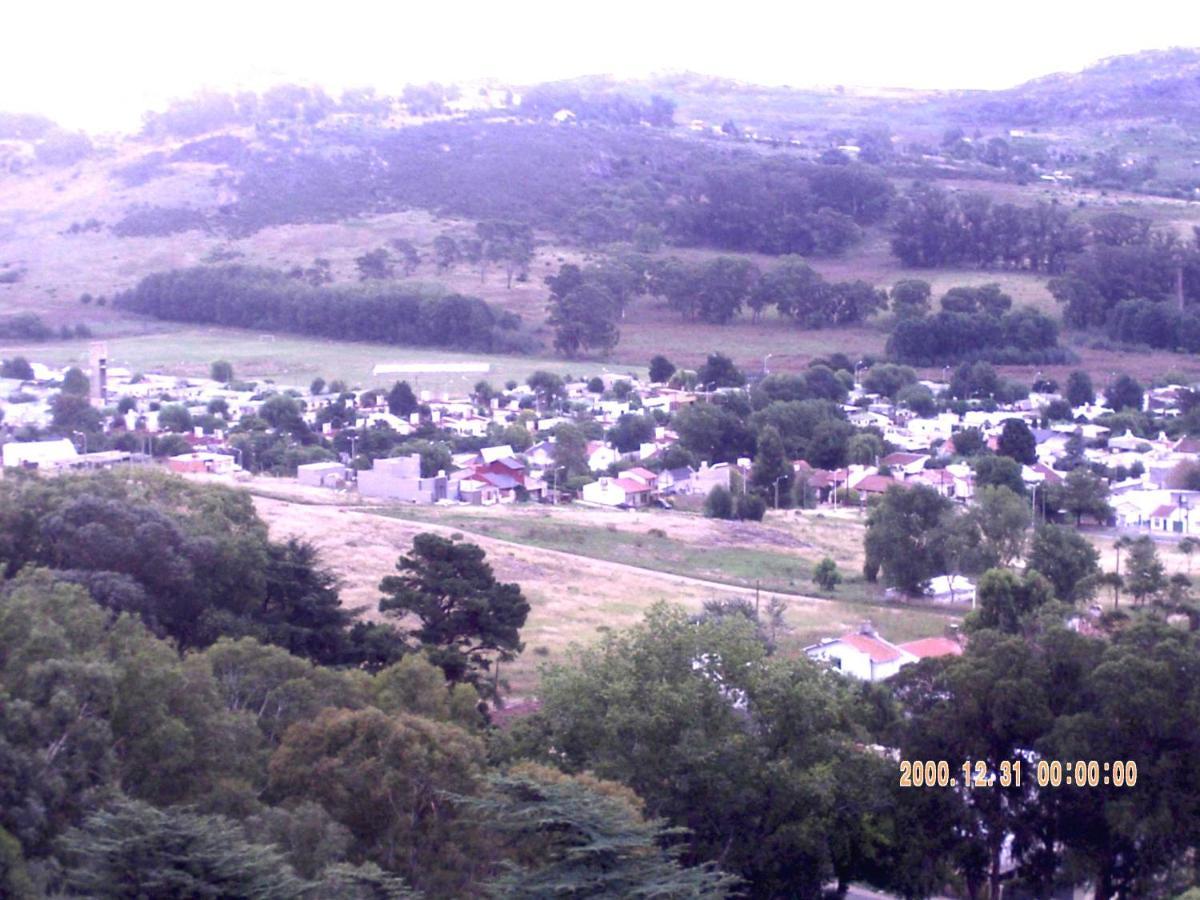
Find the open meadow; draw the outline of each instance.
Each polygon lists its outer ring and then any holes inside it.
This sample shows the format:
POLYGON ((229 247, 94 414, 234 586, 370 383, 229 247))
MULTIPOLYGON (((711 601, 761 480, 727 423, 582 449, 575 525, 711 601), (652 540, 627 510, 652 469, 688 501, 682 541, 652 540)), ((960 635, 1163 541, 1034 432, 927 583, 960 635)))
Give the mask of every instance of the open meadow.
MULTIPOLYGON (((210 363, 221 358, 231 362, 238 378, 275 381, 302 386, 319 376, 327 380, 342 379, 351 387, 388 386, 400 376, 372 375, 373 366, 381 363, 436 364, 485 361, 492 367, 488 373, 478 375, 442 374, 404 375, 418 392, 467 394, 478 380, 486 380, 498 387, 511 380, 523 382, 532 371, 543 369, 559 374, 611 371, 641 375, 646 365, 605 364, 523 356, 505 356, 321 339, 280 334, 263 334, 236 329, 189 327, 172 331, 107 338, 110 364, 136 371, 161 373, 185 377, 208 377, 210 363)), ((23 354, 33 360, 55 365, 87 365, 89 340, 0 345, 0 356, 23 354)))
POLYGON ((292 480, 260 477, 250 483, 256 507, 276 539, 295 536, 312 542, 341 582, 343 602, 377 619, 378 584, 422 530, 457 536, 482 546, 500 579, 519 583, 533 608, 522 634, 527 650, 503 672, 515 697, 536 695, 540 664, 562 660, 570 644, 594 641, 603 631, 631 626, 656 602, 676 603, 698 612, 706 600, 742 598, 754 603, 756 579, 761 609, 775 596, 783 600, 785 629, 778 637, 785 652, 794 653, 808 643, 849 630, 870 619, 888 639, 899 641, 940 634, 960 616, 942 611, 870 602, 877 594, 861 582, 861 525, 858 521, 785 514, 760 524, 715 521, 674 512, 627 514, 573 507, 437 508, 387 504, 353 505, 326 491, 298 487, 292 480), (811 565, 826 554, 833 555, 850 581, 824 597, 810 581, 811 565))

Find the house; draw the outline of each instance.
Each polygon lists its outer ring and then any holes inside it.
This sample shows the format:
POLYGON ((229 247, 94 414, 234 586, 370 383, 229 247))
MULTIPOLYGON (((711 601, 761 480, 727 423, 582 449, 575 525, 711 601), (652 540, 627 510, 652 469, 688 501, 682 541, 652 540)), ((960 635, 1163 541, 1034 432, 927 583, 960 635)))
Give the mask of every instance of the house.
POLYGON ((964 651, 962 644, 954 638, 939 636, 915 640, 897 645, 901 649, 915 657, 919 660, 923 659, 962 655, 964 651))
MULTIPOLYGON (((731 482, 731 467, 726 463, 718 463, 712 466, 702 462, 699 469, 694 472, 690 480, 690 488, 686 493, 707 496, 713 488, 719 486, 729 489, 731 482)), ((676 493, 685 493, 680 490, 676 493)))
POLYGON ((433 503, 447 498, 447 479, 444 472, 432 477, 421 477, 421 456, 415 453, 408 456, 373 460, 372 469, 359 472, 357 480, 359 494, 363 496, 419 503, 433 503))
POLYGON ((664 469, 658 476, 658 486, 661 492, 665 494, 677 493, 686 494, 691 492, 692 477, 695 473, 691 466, 672 469, 664 469))
POLYGON ((535 468, 542 469, 552 466, 555 461, 555 444, 553 440, 546 440, 532 445, 524 454, 528 463, 535 468))
POLYGON ((881 466, 886 466, 901 473, 905 477, 911 476, 923 470, 929 458, 927 454, 897 451, 888 454, 878 461, 881 466))
POLYGON ((925 598, 939 604, 970 604, 971 608, 975 607, 976 593, 976 585, 964 576, 958 575, 941 575, 930 579, 924 594, 925 598))
POLYGON ((209 452, 192 452, 171 457, 167 460, 169 470, 181 474, 196 473, 221 474, 230 474, 237 468, 234 456, 209 452))
POLYGON ((457 498, 463 502, 479 506, 493 505, 501 502, 501 494, 499 489, 485 482, 471 478, 464 478, 451 483, 457 493, 457 498))
POLYGON ((625 477, 625 472, 618 478, 603 477, 582 487, 582 498, 584 502, 611 507, 644 507, 650 503, 655 489, 636 477, 625 477))
POLYGON ((860 680, 874 682, 881 681, 897 673, 903 666, 917 661, 917 656, 879 636, 868 622, 856 631, 837 638, 826 639, 805 648, 805 652, 811 659, 825 661, 840 672, 860 680))
POLYGON ((587 447, 589 468, 593 471, 604 471, 621 459, 621 454, 614 448, 604 442, 598 441, 589 441, 587 447))
POLYGON ((943 469, 931 469, 921 471, 907 478, 904 484, 913 485, 920 485, 930 488, 942 496, 952 499, 956 499, 959 493, 958 486, 959 480, 953 473, 943 469))
POLYGON ((78 451, 69 439, 47 441, 13 442, 4 443, 2 450, 3 466, 33 469, 52 469, 69 466, 78 459, 78 451))
POLYGON ((299 484, 318 487, 341 487, 352 480, 352 471, 342 463, 333 461, 326 461, 297 466, 297 479, 299 484))

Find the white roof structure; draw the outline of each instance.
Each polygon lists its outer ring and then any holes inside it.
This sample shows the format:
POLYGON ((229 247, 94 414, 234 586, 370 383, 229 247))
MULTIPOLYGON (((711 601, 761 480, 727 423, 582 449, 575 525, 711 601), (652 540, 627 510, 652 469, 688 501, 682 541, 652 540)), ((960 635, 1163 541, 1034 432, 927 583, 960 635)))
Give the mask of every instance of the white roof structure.
POLYGON ((500 445, 498 446, 482 448, 479 452, 485 464, 489 464, 498 460, 509 458, 514 456, 513 448, 509 445, 500 445))
POLYGON ((374 366, 373 375, 400 374, 485 374, 492 370, 489 362, 428 363, 400 363, 392 364, 382 363, 374 366))
POLYGON ((67 439, 49 441, 25 442, 9 442, 4 444, 2 449, 3 467, 31 466, 36 467, 51 467, 70 463, 78 459, 79 454, 71 441, 67 439))

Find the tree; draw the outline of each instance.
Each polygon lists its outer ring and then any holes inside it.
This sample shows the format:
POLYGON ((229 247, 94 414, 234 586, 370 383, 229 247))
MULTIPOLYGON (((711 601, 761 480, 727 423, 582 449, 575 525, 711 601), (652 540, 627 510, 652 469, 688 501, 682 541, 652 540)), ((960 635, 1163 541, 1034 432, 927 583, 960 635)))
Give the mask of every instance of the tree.
POLYGON ((433 244, 436 266, 439 273, 443 273, 453 268, 460 260, 461 256, 458 244, 452 236, 443 234, 434 238, 433 244))
POLYGON ((169 404, 162 407, 159 411, 158 421, 161 429, 172 432, 181 433, 191 432, 193 422, 188 408, 180 404, 169 404))
POLYGON ((535 394, 539 409, 544 409, 549 407, 557 401, 566 397, 566 388, 562 377, 553 373, 542 370, 537 370, 529 375, 526 380, 526 384, 535 394))
POLYGON ((842 575, 835 561, 827 555, 813 569, 813 582, 826 591, 833 591, 842 580, 842 575))
POLYGON ((69 367, 64 374, 61 391, 65 394, 84 397, 88 396, 90 389, 90 382, 87 376, 77 367, 69 367))
POLYGON ((617 326, 620 316, 620 309, 612 293, 604 285, 585 282, 562 295, 552 294, 547 321, 555 330, 554 346, 560 353, 573 358, 581 351, 595 350, 606 356, 616 345, 620 336, 617 326))
POLYGON ((1074 370, 1067 377, 1065 399, 1074 407, 1089 405, 1095 402, 1095 393, 1091 379, 1087 372, 1080 370, 1074 370))
POLYGON ((1116 633, 1110 642, 1092 642, 1097 649, 1079 670, 1083 675, 1080 694, 1089 700, 1073 715, 1060 716, 1041 743, 1045 759, 1137 760, 1138 774, 1136 789, 1109 784, 1056 796, 1046 828, 1062 846, 1062 868, 1086 878, 1094 887, 1097 900, 1176 893, 1170 885, 1191 883, 1191 875, 1180 870, 1179 861, 1197 845, 1194 798, 1199 790, 1195 760, 1200 753, 1196 680, 1176 676, 1200 663, 1195 634, 1152 621, 1145 621, 1116 633))
POLYGON ((359 852, 388 871, 401 874, 418 889, 427 890, 437 896, 466 896, 476 865, 472 856, 478 849, 469 824, 444 794, 474 795, 484 756, 479 741, 459 727, 403 713, 389 715, 375 708, 355 710, 324 709, 312 719, 292 725, 270 760, 268 789, 274 798, 315 801, 352 834, 359 852))
POLYGON ((975 457, 970 461, 975 477, 976 489, 986 486, 1004 486, 1021 497, 1025 494, 1021 465, 1009 457, 984 455, 975 457))
POLYGON ((1180 552, 1184 554, 1187 560, 1187 572, 1190 577, 1191 561, 1192 555, 1200 545, 1200 541, 1190 536, 1186 536, 1179 541, 1176 549, 1180 552))
POLYGON ((710 403, 694 403, 677 412, 672 419, 672 425, 679 437, 681 445, 698 458, 710 462, 733 461, 751 451, 753 444, 753 435, 739 416, 726 407, 710 403))
POLYGON ((384 248, 378 248, 355 258, 355 265, 359 272, 359 277, 361 281, 391 279, 394 275, 394 266, 390 253, 384 248))
POLYGON ((721 485, 716 485, 710 491, 705 501, 704 512, 707 517, 727 520, 734 518, 734 502, 733 497, 729 489, 721 485))
POLYGON ((920 595, 929 579, 945 571, 941 534, 941 528, 952 506, 950 501, 929 488, 919 486, 909 489, 891 486, 868 516, 865 540, 866 559, 863 571, 868 581, 874 581, 881 570, 886 584, 915 595, 920 595))
POLYGON ((951 440, 956 454, 960 456, 975 456, 985 451, 987 446, 980 428, 970 427, 953 433, 951 440))
POLYGON ((499 898, 622 897, 651 896, 665 898, 726 898, 736 882, 709 864, 690 869, 679 864, 680 847, 666 845, 677 834, 660 821, 643 819, 641 799, 625 786, 584 774, 572 776, 544 766, 523 763, 504 776, 492 776, 486 797, 464 799, 464 805, 501 834, 514 865, 487 884, 489 896, 499 898))
POLYGON ((972 630, 993 629, 1010 634, 1021 634, 1041 608, 1054 600, 1053 588, 1049 581, 1036 571, 1030 571, 1020 575, 1008 569, 991 568, 982 574, 977 587, 976 608, 967 621, 972 630))
POLYGON ((1009 566, 1023 554, 1027 530, 1032 520, 1032 514, 1026 501, 1006 487, 985 485, 977 489, 969 515, 979 530, 982 540, 980 550, 988 566, 1009 566))
POLYGON ((1131 409, 1135 411, 1141 411, 1143 406, 1143 389, 1137 381, 1127 374, 1122 373, 1117 375, 1113 382, 1105 390, 1105 399, 1108 406, 1119 412, 1125 409, 1131 409))
POLYGON ((651 358, 649 366, 649 377, 651 382, 656 383, 667 383, 676 370, 676 367, 664 356, 660 354, 651 358))
POLYGON ((83 824, 65 835, 66 881, 73 891, 95 898, 182 897, 249 897, 282 898, 299 896, 306 886, 274 847, 246 842, 235 823, 221 816, 207 816, 176 809, 159 810, 147 804, 129 800, 119 800, 89 816, 83 824))
POLYGON ((234 372, 232 364, 224 360, 219 360, 212 363, 210 370, 210 378, 214 381, 224 384, 228 384, 234 380, 234 372))
POLYGON ((99 430, 102 419, 100 411, 92 407, 87 397, 63 392, 58 394, 51 400, 52 424, 57 428, 66 431, 79 431, 93 433, 99 430))
POLYGON ((299 435, 307 433, 307 426, 302 417, 299 405, 293 397, 285 394, 275 393, 268 397, 259 408, 258 416, 270 426, 278 431, 299 435))
POLYGON ((748 299, 758 276, 757 268, 747 259, 740 257, 718 256, 702 266, 693 289, 697 296, 696 313, 702 321, 717 324, 725 324, 738 315, 744 302, 748 299))
POLYGON ((742 493, 737 496, 735 504, 735 517, 740 520, 761 521, 766 513, 766 503, 758 494, 742 493))
POLYGON ((917 279, 904 279, 896 283, 892 288, 890 295, 892 310, 898 317, 905 318, 925 315, 930 310, 932 291, 929 282, 917 279))
POLYGON ((1153 539, 1148 536, 1142 536, 1130 543, 1125 568, 1125 586, 1138 604, 1144 603, 1147 598, 1158 594, 1166 588, 1167 582, 1164 565, 1158 557, 1153 539))
POLYGON ((772 501, 778 509, 780 498, 786 501, 790 499, 792 481, 794 472, 792 464, 786 455, 782 439, 777 428, 768 424, 758 435, 758 448, 751 473, 751 483, 763 497, 772 501))
POLYGON ((747 892, 754 897, 819 897, 828 882, 847 884, 863 876, 872 856, 872 830, 886 814, 872 795, 887 782, 883 762, 852 749, 841 718, 851 712, 845 686, 805 660, 769 654, 755 623, 742 614, 696 620, 680 608, 658 605, 633 629, 607 634, 590 647, 578 649, 573 665, 552 666, 542 681, 544 747, 568 772, 592 771, 597 777, 618 779, 645 799, 647 810, 689 830, 687 860, 721 859, 723 868, 748 880, 747 892), (829 778, 827 766, 837 766, 840 778, 829 778))
POLYGON ((653 417, 627 413, 620 416, 615 426, 608 431, 606 436, 616 449, 623 453, 636 451, 644 444, 654 440, 656 426, 653 417))
POLYGON ((563 469, 566 477, 586 475, 590 473, 588 443, 587 434, 577 425, 568 422, 557 425, 554 430, 553 458, 556 468, 563 469))
POLYGON ((1055 595, 1065 601, 1072 602, 1083 599, 1083 586, 1100 574, 1098 553, 1089 541, 1074 529, 1051 524, 1044 524, 1035 530, 1027 561, 1027 568, 1038 571, 1048 579, 1054 587, 1055 595))
POLYGON ((310 394, 316 396, 324 393, 326 386, 325 380, 321 377, 316 377, 310 384, 310 394))
POLYGON ((384 595, 378 606, 382 612, 400 617, 414 615, 420 626, 407 629, 407 634, 419 641, 450 682, 470 682, 487 694, 495 694, 495 685, 484 680, 493 663, 511 660, 524 648, 518 636, 531 608, 517 584, 498 582, 484 552, 478 545, 450 540, 430 532, 414 536, 412 552, 398 560, 396 568, 403 574, 384 577, 379 587, 384 595))
POLYGON ((8 378, 23 381, 33 380, 35 376, 31 364, 24 356, 16 356, 11 359, 7 359, 0 362, 0 378, 8 378))
MULTIPOLYGON (((999 773, 1001 764, 1015 759, 1038 742, 1055 721, 1050 698, 1076 696, 1068 676, 1075 670, 1063 663, 1059 672, 1024 638, 989 630, 976 630, 965 653, 934 667, 908 666, 893 681, 901 710, 891 745, 898 746, 904 759, 924 759, 926 753, 944 753, 955 759, 981 762, 989 773, 999 773)), ((1027 858, 1038 856, 1031 847, 1033 824, 1040 809, 1036 779, 1022 778, 1020 784, 998 782, 986 788, 939 791, 902 789, 896 796, 900 822, 910 823, 900 840, 906 845, 915 843, 924 856, 938 858, 956 871, 965 895, 1001 897, 1004 849, 1011 846, 1019 875, 1026 875, 1027 858), (1009 840, 1018 834, 1027 840, 1009 840)), ((1023 609, 1041 593, 1011 572, 993 571, 981 578, 1006 597, 997 607, 1007 613, 1023 609)), ((913 896, 930 896, 946 880, 944 876, 913 896)))
POLYGON ((905 406, 921 417, 931 417, 937 412, 937 404, 931 389, 922 384, 911 384, 902 388, 895 397, 898 404, 905 406))
POLYGON ((705 362, 697 371, 698 384, 707 389, 721 387, 740 387, 746 384, 745 375, 736 367, 731 359, 723 354, 717 352, 709 355, 705 362))
POLYGON ((1062 485, 1052 489, 1048 487, 1049 494, 1047 502, 1063 509, 1075 517, 1075 521, 1078 526, 1085 515, 1102 524, 1113 514, 1107 499, 1108 487, 1104 479, 1084 468, 1076 468, 1068 474, 1062 485))
POLYGON ((1025 465, 1031 465, 1037 461, 1036 448, 1036 440, 1029 427, 1022 419, 1011 418, 1004 421, 1001 433, 998 439, 997 451, 1000 455, 1007 456, 1025 465))
POLYGON ((402 418, 407 418, 418 409, 418 399, 407 381, 397 381, 387 394, 387 404, 389 413, 402 418))
POLYGON ((420 254, 415 245, 410 240, 398 238, 390 240, 389 245, 399 254, 402 271, 405 277, 410 277, 420 264, 420 254))

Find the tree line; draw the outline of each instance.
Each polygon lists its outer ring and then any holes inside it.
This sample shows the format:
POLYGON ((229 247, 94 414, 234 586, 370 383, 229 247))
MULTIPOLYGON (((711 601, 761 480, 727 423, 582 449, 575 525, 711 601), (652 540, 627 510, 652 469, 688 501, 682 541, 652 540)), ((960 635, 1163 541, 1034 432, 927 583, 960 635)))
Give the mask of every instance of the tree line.
POLYGON ((497 352, 526 350, 516 316, 500 311, 481 300, 456 294, 441 296, 422 295, 411 288, 388 285, 316 286, 274 270, 238 265, 226 265, 173 270, 145 276, 135 287, 113 298, 119 308, 168 320, 314 335, 336 339, 457 348, 497 352))
POLYGON ((893 222, 892 252, 904 264, 912 267, 973 266, 984 268, 1004 268, 1056 274, 1063 272, 1070 256, 1084 250, 1088 231, 1062 206, 1041 202, 1029 208, 1007 203, 996 204, 988 195, 976 193, 954 193, 932 184, 916 182, 897 200, 893 222))

